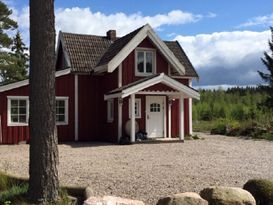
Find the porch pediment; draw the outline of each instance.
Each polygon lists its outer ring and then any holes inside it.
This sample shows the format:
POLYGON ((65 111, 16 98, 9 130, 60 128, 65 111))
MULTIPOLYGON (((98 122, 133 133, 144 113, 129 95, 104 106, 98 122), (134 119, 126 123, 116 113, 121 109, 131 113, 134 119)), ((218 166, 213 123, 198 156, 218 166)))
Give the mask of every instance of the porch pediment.
POLYGON ((144 78, 129 84, 113 90, 108 93, 104 95, 104 99, 106 100, 114 98, 124 98, 129 96, 132 94, 136 94, 138 93, 143 94, 151 92, 157 92, 158 94, 162 93, 163 94, 176 94, 184 96, 186 98, 191 98, 200 99, 200 94, 196 90, 181 83, 169 77, 163 73, 161 73, 144 78), (159 86, 164 87, 164 89, 158 89, 159 86))

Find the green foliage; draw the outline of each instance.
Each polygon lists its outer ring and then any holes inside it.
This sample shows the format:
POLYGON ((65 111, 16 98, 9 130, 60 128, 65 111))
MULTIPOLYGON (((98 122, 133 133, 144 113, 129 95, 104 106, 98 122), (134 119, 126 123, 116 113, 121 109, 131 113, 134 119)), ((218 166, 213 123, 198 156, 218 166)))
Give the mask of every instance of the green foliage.
POLYGON ((256 201, 256 204, 259 205, 272 204, 273 202, 273 182, 268 180, 262 179, 254 179, 250 180, 245 184, 243 188, 248 191, 252 194, 256 201))
POLYGON ((0 203, 3 203, 9 201, 16 201, 21 200, 21 198, 25 195, 26 195, 28 189, 28 185, 26 184, 22 184, 24 185, 14 185, 10 188, 0 193, 0 203))
POLYGON ((18 31, 14 38, 10 37, 8 34, 12 30, 17 29, 17 23, 13 20, 10 17, 13 11, 8 8, 1 0, 0 3, 0 84, 6 84, 26 79, 27 77, 27 72, 28 66, 27 64, 29 59, 27 54, 24 52, 28 50, 23 42, 19 32, 18 31))
POLYGON ((225 123, 222 123, 218 124, 215 128, 211 129, 211 134, 215 134, 226 135, 227 133, 227 127, 225 123))
POLYGON ((264 58, 261 59, 267 69, 267 72, 258 71, 259 74, 262 79, 266 84, 267 85, 261 85, 260 87, 265 90, 268 94, 268 96, 264 102, 261 104, 263 105, 270 109, 272 109, 273 107, 273 27, 271 27, 271 40, 269 41, 269 45, 270 53, 264 52, 264 58))
POLYGON ((12 44, 12 40, 8 35, 6 32, 10 30, 13 30, 17 28, 17 23, 13 20, 10 17, 12 13, 12 12, 3 1, 0 1, 0 52, 2 48, 7 48, 12 44))

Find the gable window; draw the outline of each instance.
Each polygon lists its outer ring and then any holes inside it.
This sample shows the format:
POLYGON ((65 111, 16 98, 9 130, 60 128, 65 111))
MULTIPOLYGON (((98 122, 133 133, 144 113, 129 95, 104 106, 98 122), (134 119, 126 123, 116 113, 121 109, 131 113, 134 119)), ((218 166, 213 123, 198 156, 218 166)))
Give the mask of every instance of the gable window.
POLYGON ((26 126, 28 123, 29 114, 29 110, 28 108, 29 106, 27 97, 9 97, 8 100, 8 125, 19 125, 26 126))
POLYGON ((111 99, 107 101, 107 122, 112 123, 114 120, 114 101, 115 100, 111 99))
POLYGON ((135 68, 135 72, 136 76, 145 76, 150 75, 155 73, 155 50, 151 49, 136 49, 136 53, 135 60, 136 63, 135 68))
MULTIPOLYGON (((141 118, 141 100, 140 98, 136 98, 135 101, 135 118, 141 118)), ((129 118, 131 118, 131 99, 129 99, 129 118)))
POLYGON ((68 124, 68 98, 66 97, 57 97, 56 100, 56 124, 59 125, 64 125, 68 124))

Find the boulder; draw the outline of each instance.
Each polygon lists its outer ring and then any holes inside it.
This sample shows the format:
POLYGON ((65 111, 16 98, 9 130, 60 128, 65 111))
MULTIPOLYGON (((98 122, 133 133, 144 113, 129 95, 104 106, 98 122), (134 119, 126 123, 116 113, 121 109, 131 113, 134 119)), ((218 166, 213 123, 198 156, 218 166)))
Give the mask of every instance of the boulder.
POLYGON ((196 193, 191 192, 187 192, 185 193, 181 193, 170 196, 164 197, 160 199, 157 203, 157 205, 208 205, 208 202, 200 197, 200 195, 196 193))
POLYGON ((250 180, 245 184, 243 188, 251 193, 254 197, 257 205, 273 205, 273 181, 268 180, 264 179, 253 179, 251 180, 250 180))
POLYGON ((103 204, 112 205, 143 205, 145 204, 141 201, 129 199, 119 197, 111 196, 105 196, 101 197, 90 197, 86 200, 84 201, 84 205, 105 205, 103 204))
POLYGON ((256 203, 254 197, 247 191, 240 188, 231 187, 227 187, 215 186, 216 187, 211 187, 203 189, 200 193, 200 196, 205 199, 209 202, 209 205, 256 205, 256 203))

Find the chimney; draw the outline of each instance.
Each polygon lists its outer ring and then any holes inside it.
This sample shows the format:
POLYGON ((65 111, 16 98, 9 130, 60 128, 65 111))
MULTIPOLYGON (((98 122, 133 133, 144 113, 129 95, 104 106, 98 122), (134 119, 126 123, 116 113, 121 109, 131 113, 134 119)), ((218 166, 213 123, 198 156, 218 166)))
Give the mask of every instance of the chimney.
POLYGON ((109 32, 108 30, 106 34, 107 38, 108 39, 112 41, 115 41, 116 39, 116 30, 109 30, 109 32))

